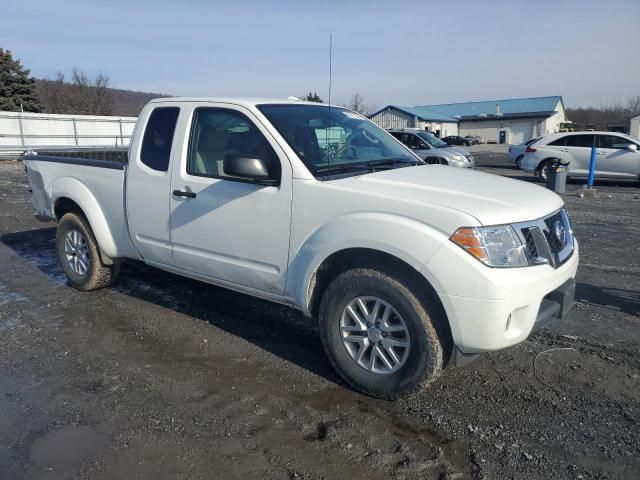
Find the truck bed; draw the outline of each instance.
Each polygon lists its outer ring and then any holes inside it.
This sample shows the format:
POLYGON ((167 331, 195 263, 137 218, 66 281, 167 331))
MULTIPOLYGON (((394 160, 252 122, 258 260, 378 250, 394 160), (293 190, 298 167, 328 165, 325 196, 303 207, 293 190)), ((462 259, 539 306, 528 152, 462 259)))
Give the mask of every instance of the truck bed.
POLYGON ((115 258, 128 255, 135 255, 129 239, 125 213, 125 168, 128 158, 127 149, 101 148, 91 148, 53 148, 27 152, 23 158, 28 177, 33 191, 32 200, 38 218, 47 218, 57 220, 56 207, 61 200, 70 200, 78 204, 90 219, 100 219, 101 224, 91 225, 97 237, 102 234, 102 229, 112 237, 111 246, 105 245, 109 256, 115 258))

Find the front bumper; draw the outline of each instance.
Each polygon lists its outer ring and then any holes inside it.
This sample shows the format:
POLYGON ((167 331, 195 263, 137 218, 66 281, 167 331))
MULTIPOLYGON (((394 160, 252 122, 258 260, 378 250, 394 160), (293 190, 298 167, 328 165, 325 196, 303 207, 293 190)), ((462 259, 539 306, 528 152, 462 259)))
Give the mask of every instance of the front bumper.
POLYGON ((449 166, 452 166, 462 168, 474 168, 475 166, 475 161, 474 159, 461 161, 447 159, 449 166))
POLYGON ((524 155, 524 156, 521 162, 521 169, 528 172, 533 173, 534 173, 537 168, 539 161, 536 157, 528 155, 524 155))
POLYGON ((551 322, 564 317, 571 306, 579 257, 579 250, 577 240, 571 257, 557 269, 547 265, 507 269, 491 269, 473 259, 457 258, 453 249, 448 256, 443 250, 427 265, 434 276, 443 271, 440 276, 447 283, 434 286, 441 300, 448 317, 454 344, 464 355, 504 349, 521 342, 538 329, 551 322))
MULTIPOLYGON (((543 298, 539 309, 531 330, 530 335, 534 334, 541 329, 556 321, 564 319, 568 314, 574 303, 576 279, 571 278, 557 289, 549 293, 543 298)), ((452 359, 452 363, 456 366, 463 366, 475 360, 481 353, 466 353, 456 346, 452 359)))
POLYGON ((571 278, 555 290, 546 295, 542 300, 541 305, 531 331, 531 335, 544 327, 557 320, 564 319, 574 304, 576 282, 575 278, 571 278))

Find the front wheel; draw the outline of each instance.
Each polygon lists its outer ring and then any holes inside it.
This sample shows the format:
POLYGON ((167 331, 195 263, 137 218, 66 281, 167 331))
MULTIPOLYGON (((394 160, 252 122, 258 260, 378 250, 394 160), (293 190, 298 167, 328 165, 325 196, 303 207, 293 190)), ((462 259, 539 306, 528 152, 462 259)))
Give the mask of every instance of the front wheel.
POLYGON ((82 214, 75 213, 67 213, 59 221, 56 236, 56 247, 59 260, 63 270, 71 286, 84 291, 94 290, 108 286, 114 282, 119 272, 119 265, 116 261, 111 265, 104 265, 100 258, 99 248, 90 226, 82 214))
POLYGON ((332 364, 341 377, 354 388, 372 396, 391 400, 425 387, 439 376, 443 367, 444 359, 443 343, 437 333, 435 321, 444 321, 431 315, 437 315, 437 309, 425 304, 406 286, 409 282, 396 275, 368 268, 357 268, 342 273, 331 283, 324 295, 320 307, 319 319, 321 336, 325 350, 332 364))

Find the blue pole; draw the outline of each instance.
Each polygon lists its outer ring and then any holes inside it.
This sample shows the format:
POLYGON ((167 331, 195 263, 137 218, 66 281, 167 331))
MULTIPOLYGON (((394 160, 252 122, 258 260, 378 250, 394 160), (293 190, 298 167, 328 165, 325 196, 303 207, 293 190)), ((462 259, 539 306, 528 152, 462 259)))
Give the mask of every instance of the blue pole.
POLYGON ((588 188, 592 188, 593 186, 595 174, 595 170, 597 153, 597 149, 595 143, 595 135, 594 140, 591 151, 590 162, 589 167, 588 182, 587 184, 588 188))

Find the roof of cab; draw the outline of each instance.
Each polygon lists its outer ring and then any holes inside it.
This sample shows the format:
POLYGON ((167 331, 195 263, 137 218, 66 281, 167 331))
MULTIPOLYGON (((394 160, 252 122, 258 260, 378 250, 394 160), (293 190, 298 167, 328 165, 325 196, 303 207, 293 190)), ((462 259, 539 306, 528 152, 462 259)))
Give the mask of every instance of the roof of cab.
MULTIPOLYGON (((319 105, 327 106, 328 104, 300 100, 260 97, 163 97, 162 98, 152 99, 149 103, 197 102, 202 103, 226 103, 247 106, 253 106, 265 104, 296 104, 319 105)), ((333 107, 338 107, 337 105, 331 105, 333 107)))

